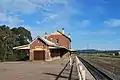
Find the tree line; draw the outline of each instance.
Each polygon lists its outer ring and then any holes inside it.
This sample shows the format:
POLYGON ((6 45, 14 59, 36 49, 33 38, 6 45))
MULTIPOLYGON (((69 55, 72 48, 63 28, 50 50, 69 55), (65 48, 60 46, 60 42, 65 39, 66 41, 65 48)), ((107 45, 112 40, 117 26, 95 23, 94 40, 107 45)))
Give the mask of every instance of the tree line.
POLYGON ((27 56, 24 51, 18 50, 13 50, 13 47, 18 46, 24 45, 27 44, 32 41, 31 32, 26 29, 23 27, 18 27, 10 28, 10 27, 5 25, 1 25, 0 28, 0 61, 9 61, 20 60, 26 57, 27 57, 27 56))

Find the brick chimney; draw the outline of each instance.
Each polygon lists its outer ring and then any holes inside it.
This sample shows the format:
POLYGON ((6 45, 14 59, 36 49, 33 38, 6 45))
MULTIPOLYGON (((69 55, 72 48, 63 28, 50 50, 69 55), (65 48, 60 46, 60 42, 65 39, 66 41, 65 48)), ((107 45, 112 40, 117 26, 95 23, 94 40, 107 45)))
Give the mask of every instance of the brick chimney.
POLYGON ((64 28, 62 28, 62 34, 64 34, 64 28))

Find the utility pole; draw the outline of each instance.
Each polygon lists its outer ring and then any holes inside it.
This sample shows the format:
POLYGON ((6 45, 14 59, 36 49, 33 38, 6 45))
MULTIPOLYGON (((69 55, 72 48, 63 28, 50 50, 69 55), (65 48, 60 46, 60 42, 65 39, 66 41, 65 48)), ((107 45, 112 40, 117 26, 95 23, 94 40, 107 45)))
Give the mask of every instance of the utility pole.
POLYGON ((89 44, 87 44, 87 49, 89 49, 89 44))

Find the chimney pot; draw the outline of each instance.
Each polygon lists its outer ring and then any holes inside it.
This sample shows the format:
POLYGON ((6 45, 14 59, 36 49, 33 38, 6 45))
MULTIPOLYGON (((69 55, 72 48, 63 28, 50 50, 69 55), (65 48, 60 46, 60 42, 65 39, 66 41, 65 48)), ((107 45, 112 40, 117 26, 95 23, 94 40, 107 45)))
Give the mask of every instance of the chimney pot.
POLYGON ((64 34, 64 28, 62 28, 62 34, 64 34))
POLYGON ((68 32, 68 37, 71 38, 71 34, 69 33, 68 32))
POLYGON ((45 38, 46 40, 48 35, 46 31, 45 33, 45 38))

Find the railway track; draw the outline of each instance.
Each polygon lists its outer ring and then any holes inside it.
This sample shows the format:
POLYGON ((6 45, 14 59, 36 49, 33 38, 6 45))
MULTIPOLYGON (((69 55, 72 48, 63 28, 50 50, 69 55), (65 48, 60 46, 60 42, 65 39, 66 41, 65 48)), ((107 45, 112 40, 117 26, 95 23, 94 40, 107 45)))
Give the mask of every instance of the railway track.
POLYGON ((55 79, 56 80, 72 80, 71 76, 72 76, 73 67, 74 65, 73 66, 74 62, 73 60, 71 67, 69 64, 70 62, 71 61, 67 62, 63 69, 62 69, 58 75, 55 79), (67 72, 67 76, 66 74, 67 72), (64 78, 63 79, 63 77, 64 77, 64 78))
POLYGON ((79 59, 85 66, 88 70, 93 76, 96 80, 114 80, 112 79, 102 72, 89 63, 80 57, 79 58, 79 59))

